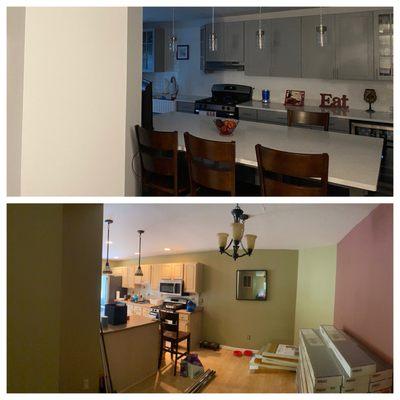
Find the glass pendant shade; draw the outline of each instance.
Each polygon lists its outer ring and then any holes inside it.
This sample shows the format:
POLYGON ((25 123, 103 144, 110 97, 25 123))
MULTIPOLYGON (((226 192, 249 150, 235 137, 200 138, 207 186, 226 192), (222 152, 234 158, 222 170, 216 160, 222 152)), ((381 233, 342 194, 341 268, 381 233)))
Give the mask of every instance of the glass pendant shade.
POLYGON ((227 240, 229 235, 226 233, 218 233, 217 236, 218 236, 218 240, 219 248, 225 248, 227 243, 227 240))
POLYGON ((316 27, 316 43, 318 47, 324 47, 328 45, 328 39, 327 26, 321 24, 316 27))
POLYGON ((257 236, 252 234, 247 234, 246 233, 245 238, 247 242, 247 249, 249 250, 253 250, 255 246, 255 243, 257 236))
POLYGON ((218 42, 217 37, 215 33, 216 32, 212 32, 209 37, 209 50, 212 52, 216 52, 218 49, 218 42))
POLYGON ((104 268, 103 269, 102 273, 105 274, 112 274, 112 270, 111 269, 108 261, 107 261, 104 268))
POLYGON ((265 46, 265 32, 260 27, 256 32, 256 46, 258 50, 263 50, 265 46))
POLYGON ((169 40, 169 50, 170 52, 175 54, 177 49, 177 37, 174 35, 172 35, 169 40))
POLYGON ((232 236, 234 241, 241 241, 244 233, 244 224, 239 222, 236 222, 232 223, 232 236))
POLYGON ((103 269, 102 273, 105 274, 112 274, 112 269, 110 268, 109 259, 109 248, 111 243, 110 238, 110 224, 114 223, 112 219, 108 219, 104 221, 107 223, 107 239, 106 243, 107 247, 107 253, 105 266, 103 269))
POLYGON ((143 272, 140 265, 139 265, 134 275, 137 276, 143 276, 143 272))

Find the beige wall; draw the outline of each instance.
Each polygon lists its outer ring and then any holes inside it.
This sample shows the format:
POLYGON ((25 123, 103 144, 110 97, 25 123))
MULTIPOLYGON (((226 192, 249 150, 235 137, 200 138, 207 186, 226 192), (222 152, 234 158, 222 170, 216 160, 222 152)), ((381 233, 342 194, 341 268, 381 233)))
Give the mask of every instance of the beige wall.
MULTIPOLYGON (((27 8, 25 24, 25 52, 23 117, 22 132, 21 195, 125 195, 125 161, 127 96, 128 8, 27 8)), ((136 63, 141 63, 138 56, 136 63)))
POLYGON ((25 38, 25 7, 9 7, 7 10, 7 110, 7 193, 11 196, 20 196, 21 168, 21 153, 22 131, 23 99, 24 50, 25 38))
POLYGON ((336 261, 337 245, 332 246, 306 249, 299 250, 298 272, 297 293, 295 327, 295 344, 298 340, 298 330, 301 328, 316 328, 321 324, 333 324, 336 272, 336 261))
POLYGON ((205 265, 203 273, 203 286, 204 290, 201 296, 204 301, 203 335, 204 339, 216 341, 225 345, 244 347, 257 348, 269 341, 292 343, 293 339, 295 312, 297 272, 297 251, 285 250, 256 250, 252 256, 239 259, 235 262, 231 259, 214 251, 159 257, 144 258, 143 263, 182 262, 199 262, 205 265), (259 269, 268 269, 268 301, 263 302, 249 301, 239 301, 235 299, 236 269, 259 269), (249 334, 251 339, 246 339, 249 334))
POLYGON ((88 379, 89 388, 85 391, 95 392, 98 390, 98 379, 101 368, 99 353, 99 332, 100 274, 103 209, 102 205, 14 205, 8 205, 7 314, 7 387, 9 392, 82 392, 84 380, 88 379))

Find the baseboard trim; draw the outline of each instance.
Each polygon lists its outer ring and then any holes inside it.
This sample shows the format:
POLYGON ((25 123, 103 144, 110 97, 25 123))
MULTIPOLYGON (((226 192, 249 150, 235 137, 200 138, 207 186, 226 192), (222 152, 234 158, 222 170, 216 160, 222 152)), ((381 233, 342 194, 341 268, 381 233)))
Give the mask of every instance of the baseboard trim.
POLYGON ((258 353, 259 351, 259 349, 244 348, 228 346, 229 345, 221 345, 219 346, 223 349, 234 351, 232 350, 238 350, 242 351, 249 350, 253 351, 253 353, 258 353))

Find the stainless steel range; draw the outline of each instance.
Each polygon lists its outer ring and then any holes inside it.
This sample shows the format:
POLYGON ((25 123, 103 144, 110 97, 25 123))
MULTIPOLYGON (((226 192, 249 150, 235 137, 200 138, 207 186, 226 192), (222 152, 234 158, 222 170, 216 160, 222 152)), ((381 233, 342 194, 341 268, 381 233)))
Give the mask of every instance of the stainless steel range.
POLYGON ((180 309, 185 309, 188 301, 187 299, 178 297, 169 297, 171 298, 166 298, 163 303, 160 307, 160 310, 174 312, 180 309))
POLYGON ((225 118, 238 118, 238 109, 235 105, 251 100, 253 91, 252 87, 242 85, 226 84, 214 84, 212 87, 212 97, 199 100, 195 102, 195 113, 225 118))

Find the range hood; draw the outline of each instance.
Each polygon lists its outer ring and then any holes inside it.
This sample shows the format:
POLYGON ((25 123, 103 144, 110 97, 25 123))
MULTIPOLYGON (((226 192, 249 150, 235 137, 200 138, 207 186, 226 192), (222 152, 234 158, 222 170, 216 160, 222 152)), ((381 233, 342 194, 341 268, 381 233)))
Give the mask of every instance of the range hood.
POLYGON ((244 71, 244 65, 237 62, 216 61, 207 61, 205 64, 205 72, 221 71, 225 70, 229 70, 244 71))

